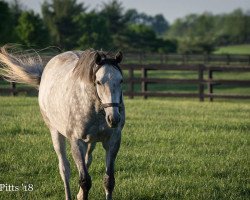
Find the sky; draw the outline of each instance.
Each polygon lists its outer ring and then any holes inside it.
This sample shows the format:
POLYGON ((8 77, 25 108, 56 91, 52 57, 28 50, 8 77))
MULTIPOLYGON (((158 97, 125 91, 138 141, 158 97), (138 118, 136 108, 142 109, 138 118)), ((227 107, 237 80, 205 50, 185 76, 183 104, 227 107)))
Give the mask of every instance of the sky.
MULTIPOLYGON (((250 10, 250 0, 120 0, 122 4, 125 9, 136 8, 138 12, 144 12, 151 15, 159 14, 163 14, 166 19, 171 23, 176 19, 182 17, 186 16, 188 14, 192 13, 196 13, 211 12, 215 14, 226 13, 230 12, 238 8, 245 10, 250 10)), ((29 9, 34 9, 35 11, 40 13, 40 6, 44 0, 20 0, 25 7, 29 9)), ((100 8, 103 2, 108 2, 111 0, 78 0, 78 2, 84 2, 85 6, 89 6, 89 9, 96 8, 100 8)), ((6 1, 12 1, 8 0, 6 1)))

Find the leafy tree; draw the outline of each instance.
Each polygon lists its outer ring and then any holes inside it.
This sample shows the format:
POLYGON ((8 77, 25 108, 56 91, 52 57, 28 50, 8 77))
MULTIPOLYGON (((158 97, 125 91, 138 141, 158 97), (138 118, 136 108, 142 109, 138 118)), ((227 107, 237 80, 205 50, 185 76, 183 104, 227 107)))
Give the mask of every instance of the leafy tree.
POLYGON ((79 16, 77 20, 79 25, 79 28, 81 32, 81 36, 79 40, 78 41, 78 46, 83 49, 87 48, 91 48, 102 49, 100 48, 106 49, 110 48, 112 45, 112 40, 111 35, 109 31, 107 23, 104 17, 103 16, 99 16, 96 12, 93 11, 89 13, 85 13, 79 16))
POLYGON ((236 44, 245 42, 246 40, 247 42, 247 37, 250 32, 249 31, 250 28, 248 27, 249 23, 249 17, 247 21, 247 16, 245 16, 241 9, 238 9, 228 15, 224 16, 224 24, 221 24, 223 29, 223 35, 227 35, 228 36, 231 43, 236 43, 236 44))
POLYGON ((101 17, 102 16, 106 19, 107 25, 112 35, 118 34, 119 33, 123 31, 125 27, 125 23, 123 15, 123 10, 122 3, 117 0, 113 0, 107 3, 103 3, 101 12, 100 13, 101 17))
POLYGON ((192 14, 180 19, 177 19, 172 25, 169 30, 166 34, 166 38, 173 38, 177 39, 179 44, 180 44, 179 51, 184 52, 188 51, 195 52, 211 52, 215 45, 219 45, 238 44, 250 42, 250 18, 248 14, 243 12, 241 9, 238 9, 229 14, 217 15, 213 15, 210 13, 205 13, 201 15, 192 14))
POLYGON ((178 48, 178 44, 177 40, 171 39, 160 39, 162 38, 158 39, 158 43, 157 47, 158 47, 157 51, 160 53, 176 53, 178 48))
POLYGON ((128 9, 124 14, 124 21, 129 24, 137 24, 141 23, 139 21, 139 14, 136 9, 128 9))
POLYGON ((214 52, 215 47, 214 42, 211 41, 211 40, 204 38, 205 39, 195 38, 184 38, 180 40, 179 41, 178 51, 179 53, 188 54, 194 54, 201 53, 210 54, 213 50, 214 52))
POLYGON ((24 11, 20 16, 18 22, 18 24, 15 30, 16 30, 18 36, 22 44, 24 44, 28 46, 46 46, 49 42, 49 34, 43 23, 42 19, 40 18, 38 14, 36 14, 32 11, 24 11))
POLYGON ((9 25, 13 24, 12 23, 12 16, 10 10, 10 9, 7 3, 3 1, 0 1, 0 17, 1 21, 0 26, 0 43, 5 44, 3 43, 10 42, 11 29, 13 27, 9 25))
POLYGON ((165 52, 163 53, 176 51, 176 43, 169 41, 171 40, 165 41, 156 37, 156 35, 152 28, 149 27, 145 25, 139 24, 130 24, 124 32, 124 33, 115 38, 115 45, 119 47, 127 50, 128 51, 137 51, 142 52, 140 51, 161 52, 165 52))
POLYGON ((148 15, 144 13, 138 13, 136 9, 130 9, 125 12, 124 17, 125 21, 129 24, 140 24, 148 26, 154 30, 156 34, 160 36, 164 34, 167 30, 169 28, 169 24, 168 23, 162 14, 155 15, 154 17, 148 15))
POLYGON ((21 14, 24 9, 23 10, 23 6, 20 2, 20 0, 12 0, 12 2, 10 4, 10 10, 13 16, 12 20, 13 20, 14 25, 15 27, 18 23, 18 20, 21 14))
POLYGON ((42 5, 42 10, 43 18, 49 29, 52 39, 56 45, 58 45, 66 49, 71 49, 75 47, 80 36, 79 34, 78 27, 77 18, 81 13, 85 11, 85 9, 82 4, 80 4, 76 3, 76 0, 52 0, 50 4, 47 0, 42 5))
POLYGON ((168 30, 169 26, 168 22, 166 20, 162 14, 157 14, 159 15, 155 15, 152 21, 152 25, 151 25, 156 34, 161 36, 168 30))
POLYGON ((19 42, 20 42, 18 37, 15 31, 14 30, 18 23, 18 19, 21 14, 22 10, 22 6, 18 0, 12 0, 8 5, 8 3, 4 1, 0 1, 0 17, 1 21, 0 26, 0 43, 3 43, 1 44, 12 42, 12 43, 19 42))
POLYGON ((115 43, 118 47, 132 51, 152 51, 154 47, 154 42, 156 38, 154 31, 148 27, 144 25, 131 24, 128 27, 124 32, 124 33, 115 37, 115 43))

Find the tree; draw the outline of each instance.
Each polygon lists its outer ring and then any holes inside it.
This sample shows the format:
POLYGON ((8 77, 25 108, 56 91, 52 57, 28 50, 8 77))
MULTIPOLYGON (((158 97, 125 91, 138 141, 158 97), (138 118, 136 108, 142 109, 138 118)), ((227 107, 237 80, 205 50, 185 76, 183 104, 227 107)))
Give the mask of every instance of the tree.
POLYGON ((0 26, 0 43, 4 44, 5 43, 10 41, 11 31, 12 26, 10 26, 12 23, 12 17, 8 4, 6 2, 0 1, 0 17, 1 21, 0 26))
POLYGON ((169 52, 175 52, 176 50, 176 43, 169 40, 167 41, 157 38, 155 33, 152 28, 149 27, 145 25, 139 24, 130 24, 124 32, 115 38, 115 44, 116 46, 127 50, 128 51, 137 51, 142 52, 140 51, 149 52, 160 52, 164 53, 169 52))
POLYGON ((151 16, 144 13, 138 13, 136 9, 130 9, 126 11, 124 15, 124 20, 125 18, 126 23, 131 24, 140 24, 148 26, 153 29, 158 36, 162 36, 167 30, 169 28, 169 24, 168 23, 162 14, 155 15, 154 17, 151 16))
POLYGON ((209 54, 215 50, 215 46, 214 42, 208 39, 204 38, 205 39, 195 38, 190 38, 186 37, 188 38, 183 38, 179 40, 178 51, 179 53, 186 54, 201 54, 199 53, 209 54))
POLYGON ((9 3, 9 4, 3 1, 0 1, 0 17, 1 21, 0 26, 0 43, 5 44, 3 43, 8 43, 12 42, 12 43, 16 42, 20 42, 15 30, 14 30, 18 23, 18 19, 21 14, 22 10, 22 6, 18 0, 13 0, 13 1, 9 3))
POLYGON ((75 47, 80 36, 79 33, 77 20, 76 20, 79 15, 86 10, 83 6, 83 4, 78 4, 77 5, 76 0, 52 0, 51 4, 46 1, 42 4, 42 10, 43 18, 48 27, 50 34, 55 45, 59 45, 61 47, 65 49, 71 49, 75 47))
POLYGON ((112 45, 112 40, 111 35, 109 31, 107 23, 104 17, 99 15, 94 11, 93 11, 89 13, 85 13, 79 16, 77 20, 79 25, 79 28, 81 32, 81 36, 79 40, 78 41, 78 46, 82 49, 90 48, 101 49, 109 49, 112 45))
POLYGON ((19 38, 22 44, 24 44, 28 46, 37 46, 41 47, 46 46, 49 42, 49 35, 48 31, 45 27, 42 20, 39 16, 40 15, 36 14, 32 11, 24 11, 20 16, 18 22, 18 24, 16 28, 17 35, 19 38))
POLYGON ((125 23, 123 15, 123 10, 122 3, 116 0, 113 0, 107 3, 103 3, 101 13, 100 11, 100 15, 104 17, 106 19, 107 25, 112 35, 114 35, 119 33, 123 31, 125 27, 125 23))
POLYGON ((249 29, 247 20, 247 16, 245 15, 244 14, 241 9, 237 9, 228 15, 224 16, 225 17, 224 22, 223 26, 222 24, 223 30, 223 34, 221 35, 225 35, 229 36, 229 39, 231 43, 236 44, 243 43, 247 41, 247 36, 249 33, 249 29))
POLYGON ((162 14, 157 14, 159 15, 155 15, 152 21, 152 25, 151 25, 153 29, 157 35, 161 36, 168 30, 169 26, 168 22, 166 20, 162 14))

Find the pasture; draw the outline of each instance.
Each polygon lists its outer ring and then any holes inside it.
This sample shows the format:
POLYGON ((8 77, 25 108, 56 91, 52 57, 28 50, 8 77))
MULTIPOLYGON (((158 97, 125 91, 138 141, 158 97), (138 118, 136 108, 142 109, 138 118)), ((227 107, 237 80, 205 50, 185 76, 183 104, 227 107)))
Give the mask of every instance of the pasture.
MULTIPOLYGON (((116 164, 116 187, 114 193, 114 199, 121 200, 139 200, 152 199, 156 200, 169 199, 250 199, 250 185, 249 181, 250 173, 249 139, 250 121, 250 106, 249 101, 202 103, 184 99, 154 99, 144 100, 138 99, 130 100, 126 99, 126 123, 123 133, 122 143, 116 164)), ((51 199, 55 200, 64 198, 64 188, 58 170, 57 158, 52 145, 49 132, 42 121, 36 97, 0 97, 0 150, 1 154, 0 165, 0 184, 6 184, 19 186, 19 191, 0 191, 0 199, 25 199, 29 200, 38 199, 51 199), (33 184, 33 191, 24 191, 22 185, 33 184)), ((90 193, 90 199, 101 200, 105 197, 102 185, 102 180, 104 173, 104 151, 99 143, 93 154, 93 162, 90 169, 93 183, 90 193)), ((68 148, 68 153, 71 164, 71 187, 74 200, 78 191, 78 176, 76 168, 68 148)))
POLYGON ((250 54, 250 45, 248 44, 243 44, 241 45, 232 45, 228 46, 218 47, 214 53, 217 54, 250 54))

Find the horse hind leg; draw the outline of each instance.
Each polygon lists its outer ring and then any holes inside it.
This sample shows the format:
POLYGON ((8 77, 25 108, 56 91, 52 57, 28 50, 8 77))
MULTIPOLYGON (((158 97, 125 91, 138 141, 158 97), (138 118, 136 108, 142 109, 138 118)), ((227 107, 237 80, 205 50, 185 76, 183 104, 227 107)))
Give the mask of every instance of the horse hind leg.
POLYGON ((77 197, 78 200, 87 200, 88 198, 89 191, 91 187, 92 181, 91 183, 91 178, 88 172, 86 163, 85 162, 85 157, 87 149, 87 144, 85 144, 82 140, 78 139, 72 139, 70 140, 71 146, 71 150, 73 158, 77 166, 79 173, 79 181, 80 189, 78 194, 77 197))
POLYGON ((65 137, 57 131, 55 130, 51 130, 51 135, 54 148, 55 151, 58 157, 59 165, 59 169, 61 177, 64 183, 65 192, 65 196, 66 200, 70 200, 71 198, 70 187, 69 183, 70 175, 70 165, 68 159, 67 161, 66 152, 65 137))

